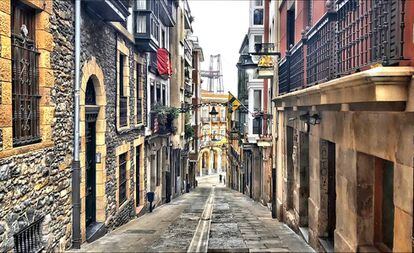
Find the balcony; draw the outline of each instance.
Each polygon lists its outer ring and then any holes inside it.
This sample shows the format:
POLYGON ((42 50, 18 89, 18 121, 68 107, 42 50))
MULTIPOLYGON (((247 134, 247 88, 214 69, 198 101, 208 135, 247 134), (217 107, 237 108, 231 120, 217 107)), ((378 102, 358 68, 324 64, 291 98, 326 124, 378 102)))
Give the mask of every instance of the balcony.
POLYGON ((158 115, 157 113, 151 112, 150 117, 151 118, 150 123, 150 127, 153 134, 166 134, 175 133, 177 129, 176 128, 174 125, 173 120, 166 118, 168 119, 163 119, 162 116, 158 115))
POLYGON ((127 18, 130 14, 128 10, 130 6, 130 0, 85 0, 85 5, 87 9, 95 14, 105 21, 125 22, 127 18))
POLYGON ((375 1, 363 1, 341 0, 336 2, 336 10, 328 12, 310 29, 305 33, 302 40, 286 52, 286 56, 279 61, 279 94, 284 94, 331 80, 343 76, 369 69, 373 65, 381 64, 385 66, 397 66, 404 59, 403 46, 404 23, 402 14, 404 10, 404 1, 395 0, 385 1, 381 0, 375 1))
POLYGON ((157 17, 152 11, 144 10, 140 10, 135 12, 135 21, 136 25, 135 36, 135 44, 142 50, 146 52, 156 52, 159 47, 159 21, 157 17))
MULTIPOLYGON (((160 3, 161 3, 160 10, 160 19, 164 25, 168 27, 172 27, 175 26, 176 22, 176 9, 177 7, 175 1, 171 0, 161 0, 160 3)), ((152 1, 154 0, 150 0, 152 1)))

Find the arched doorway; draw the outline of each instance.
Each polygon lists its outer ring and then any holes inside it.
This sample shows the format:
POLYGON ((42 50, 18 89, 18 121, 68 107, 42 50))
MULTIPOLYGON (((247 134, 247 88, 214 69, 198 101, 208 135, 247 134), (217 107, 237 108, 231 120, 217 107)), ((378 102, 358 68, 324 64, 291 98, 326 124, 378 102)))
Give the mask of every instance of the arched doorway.
POLYGON ((85 168, 86 172, 85 197, 85 208, 86 206, 85 215, 86 227, 93 225, 96 221, 96 122, 99 112, 99 108, 96 104, 96 95, 94 85, 92 78, 89 78, 86 89, 85 94, 85 168))

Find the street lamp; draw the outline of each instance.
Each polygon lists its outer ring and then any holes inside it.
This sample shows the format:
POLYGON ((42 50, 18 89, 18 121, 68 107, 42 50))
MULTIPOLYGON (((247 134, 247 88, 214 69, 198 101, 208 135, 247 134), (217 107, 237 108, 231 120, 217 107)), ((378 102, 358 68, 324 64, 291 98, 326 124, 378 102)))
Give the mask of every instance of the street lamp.
POLYGON ((237 66, 240 69, 247 70, 256 69, 258 67, 256 63, 254 63, 250 54, 244 54, 242 55, 241 56, 241 62, 237 63, 236 67, 237 66))
POLYGON ((208 113, 213 116, 219 115, 218 114, 218 113, 215 108, 215 106, 213 106, 211 111, 208 113))

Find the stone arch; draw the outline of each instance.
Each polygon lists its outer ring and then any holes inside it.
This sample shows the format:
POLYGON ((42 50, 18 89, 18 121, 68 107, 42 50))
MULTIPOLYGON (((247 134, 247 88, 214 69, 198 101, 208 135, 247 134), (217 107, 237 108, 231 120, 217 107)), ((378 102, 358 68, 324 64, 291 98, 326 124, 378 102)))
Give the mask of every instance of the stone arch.
POLYGON ((214 171, 212 170, 214 166, 218 167, 220 162, 220 169, 222 169, 222 165, 223 155, 222 151, 224 151, 219 147, 212 147, 208 146, 203 148, 202 148, 199 153, 198 162, 198 172, 197 170, 198 175, 205 175, 209 173, 216 172, 218 168, 214 168, 214 171), (218 159, 216 158, 221 157, 221 159, 216 160, 218 159), (204 160, 207 162, 203 163, 203 161, 204 160), (206 165, 205 167, 203 166, 206 165))
POLYGON ((105 141, 106 123, 106 94, 104 80, 104 75, 102 70, 97 63, 95 58, 93 57, 85 63, 81 71, 80 107, 80 128, 81 146, 80 150, 81 174, 81 229, 82 241, 86 241, 86 235, 85 196, 86 172, 85 168, 86 164, 86 140, 85 135, 86 119, 85 115, 86 109, 85 107, 86 101, 85 101, 88 82, 92 82, 94 87, 96 104, 99 108, 99 111, 96 122, 96 154, 100 154, 101 162, 96 164, 96 222, 105 222, 106 217, 105 212, 107 202, 105 193, 106 173, 106 168, 105 164, 106 160, 106 145, 105 141))

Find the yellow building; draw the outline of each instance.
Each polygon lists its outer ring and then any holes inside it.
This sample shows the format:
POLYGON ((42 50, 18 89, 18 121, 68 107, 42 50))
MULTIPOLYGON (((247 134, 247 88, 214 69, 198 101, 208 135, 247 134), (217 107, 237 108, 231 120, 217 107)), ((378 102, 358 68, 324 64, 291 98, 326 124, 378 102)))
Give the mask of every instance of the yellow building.
POLYGON ((226 171, 227 161, 226 162, 227 126, 227 105, 226 105, 228 98, 226 93, 218 93, 202 90, 201 93, 201 111, 200 115, 201 119, 201 130, 199 134, 200 146, 200 150, 198 158, 198 162, 197 175, 200 176, 216 173, 221 173, 226 171), (218 113, 216 115, 212 112, 218 113))

